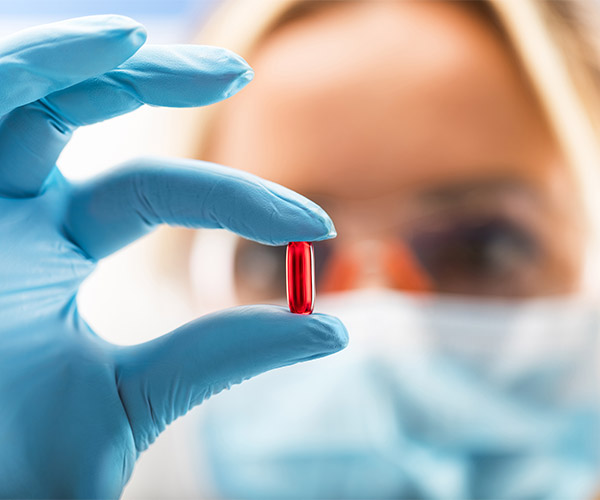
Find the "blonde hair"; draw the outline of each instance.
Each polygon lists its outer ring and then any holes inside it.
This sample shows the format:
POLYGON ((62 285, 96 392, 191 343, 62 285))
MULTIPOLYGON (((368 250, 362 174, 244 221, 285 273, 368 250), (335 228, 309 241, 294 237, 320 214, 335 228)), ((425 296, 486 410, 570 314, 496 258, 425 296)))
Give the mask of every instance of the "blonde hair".
MULTIPOLYGON (((600 251, 600 127, 600 38, 597 34, 600 27, 594 2, 574 0, 566 1, 534 0, 479 0, 465 3, 482 11, 491 24, 499 29, 528 79, 559 145, 578 183, 583 205, 588 216, 591 243, 595 252, 600 251)), ((223 46, 245 56, 251 54, 265 37, 282 25, 311 11, 340 3, 324 0, 256 0, 251 2, 232 0, 224 1, 200 32, 195 42, 203 44, 223 46)), ((207 107, 179 117, 185 122, 186 137, 179 135, 178 155, 203 159, 211 142, 211 131, 218 113, 218 107, 207 107)))
MULTIPOLYGON (((572 148, 571 143, 581 145, 592 136, 595 150, 600 137, 600 34, 600 26, 594 2, 533 0, 478 0, 475 4, 486 4, 491 22, 503 32, 529 78, 534 89, 559 140, 567 151, 572 148), (582 139, 571 137, 576 134, 582 139)), ((288 22, 311 11, 337 4, 341 1, 311 0, 263 0, 248 2, 224 1, 201 31, 196 41, 203 44, 223 46, 243 55, 251 53, 270 32, 288 22)), ((590 144, 578 149, 591 149, 590 144)), ((201 115, 211 115, 209 107, 206 112, 201 115)), ((196 132, 203 137, 202 128, 196 132)))

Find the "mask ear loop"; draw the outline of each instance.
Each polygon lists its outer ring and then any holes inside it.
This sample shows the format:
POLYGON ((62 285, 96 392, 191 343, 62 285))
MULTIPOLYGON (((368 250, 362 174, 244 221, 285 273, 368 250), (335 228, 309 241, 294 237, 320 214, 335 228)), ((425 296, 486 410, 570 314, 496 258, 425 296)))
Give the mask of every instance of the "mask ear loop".
POLYGON ((189 258, 190 280, 194 306, 200 315, 236 305, 236 295, 234 281, 234 255, 239 237, 230 232, 223 230, 197 230, 193 240, 189 258))

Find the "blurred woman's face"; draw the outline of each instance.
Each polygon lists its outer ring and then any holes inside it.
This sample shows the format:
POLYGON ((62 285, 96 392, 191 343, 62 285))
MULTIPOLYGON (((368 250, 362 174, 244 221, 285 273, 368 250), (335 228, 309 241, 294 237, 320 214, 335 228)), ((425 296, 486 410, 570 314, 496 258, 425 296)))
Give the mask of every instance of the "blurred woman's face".
MULTIPOLYGON (((572 292, 578 285, 584 244, 581 212, 574 183, 529 86, 501 35, 474 7, 460 3, 406 1, 400 2, 341 2, 288 23, 271 34, 248 60, 255 70, 255 80, 242 92, 223 104, 209 160, 246 170, 295 189, 322 205, 331 214, 338 231, 338 239, 316 245, 317 288, 323 291, 378 286, 433 292, 506 297, 524 297, 572 292)), ((237 282, 241 302, 270 298, 281 290, 283 258, 282 250, 245 242, 238 247, 237 282)))

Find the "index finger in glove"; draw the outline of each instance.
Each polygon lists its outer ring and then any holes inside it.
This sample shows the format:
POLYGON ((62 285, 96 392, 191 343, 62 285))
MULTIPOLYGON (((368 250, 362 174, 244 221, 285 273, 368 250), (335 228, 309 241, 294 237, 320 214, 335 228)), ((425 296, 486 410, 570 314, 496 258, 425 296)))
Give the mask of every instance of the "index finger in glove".
POLYGON ((149 232, 160 223, 195 228, 220 228, 227 229, 247 238, 266 244, 280 245, 292 241, 313 241, 334 237, 336 233, 331 219, 320 207, 306 198, 282 186, 238 170, 202 161, 165 158, 149 158, 133 161, 127 166, 81 184, 74 186, 64 223, 66 234, 92 258, 97 259, 104 257, 149 232))
POLYGON ((0 40, 0 116, 18 107, 37 100, 51 93, 65 88, 89 78, 109 71, 131 57, 145 41, 146 35, 143 26, 124 16, 112 15, 98 15, 79 18, 38 26, 20 31, 0 40))

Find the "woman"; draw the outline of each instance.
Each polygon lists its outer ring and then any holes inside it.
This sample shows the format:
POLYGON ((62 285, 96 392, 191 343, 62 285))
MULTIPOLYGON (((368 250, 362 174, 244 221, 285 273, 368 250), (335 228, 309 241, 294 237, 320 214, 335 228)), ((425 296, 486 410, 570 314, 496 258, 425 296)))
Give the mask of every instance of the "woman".
MULTIPOLYGON (((199 112, 189 129, 194 157, 230 165, 284 184, 318 201, 333 217, 339 236, 334 242, 316 244, 317 290, 328 293, 316 306, 339 315, 348 326, 352 342, 347 354, 257 379, 206 405, 200 436, 219 495, 234 498, 588 498, 598 491, 598 402, 596 308, 598 209, 596 200, 599 120, 598 53, 593 35, 592 3, 528 1, 514 2, 232 2, 225 5, 198 39, 200 43, 222 45, 243 55, 257 72, 251 87, 229 101, 199 112)), ((283 299, 283 250, 204 233, 179 233, 178 245, 191 249, 191 285, 200 308, 283 299), (206 290, 211 269, 219 276, 232 268, 231 280, 206 290), (220 242, 219 255, 210 254, 211 240, 220 242)))

